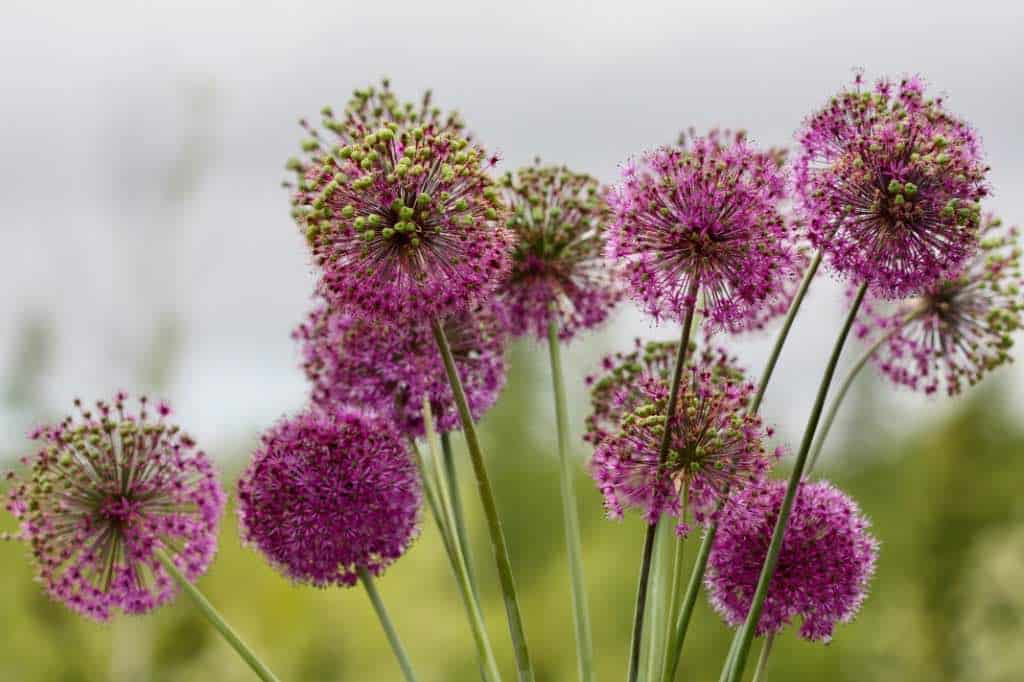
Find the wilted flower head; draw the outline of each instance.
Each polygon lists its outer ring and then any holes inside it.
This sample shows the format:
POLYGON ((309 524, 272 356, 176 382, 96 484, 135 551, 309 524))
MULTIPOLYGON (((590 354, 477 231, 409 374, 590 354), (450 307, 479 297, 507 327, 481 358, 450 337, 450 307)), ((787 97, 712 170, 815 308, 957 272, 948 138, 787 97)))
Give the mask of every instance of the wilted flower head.
POLYGON ((931 394, 944 385, 948 395, 959 394, 965 385, 974 385, 989 371, 1011 361, 1012 333, 1021 328, 1024 299, 1021 294, 1022 276, 1020 261, 1021 249, 1016 228, 1004 229, 1001 220, 989 215, 981 221, 979 250, 960 274, 930 287, 919 296, 896 303, 872 299, 864 305, 859 335, 869 341, 882 340, 882 346, 871 356, 881 370, 896 383, 931 394))
POLYGON ((799 137, 803 150, 796 163, 796 182, 812 243, 826 251, 833 269, 858 284, 866 282, 879 297, 896 298, 914 295, 942 279, 954 276, 975 250, 980 211, 978 201, 987 194, 980 142, 970 126, 944 109, 942 99, 925 99, 923 83, 916 77, 903 79, 897 87, 882 78, 871 91, 863 90, 859 75, 853 88, 840 92, 821 110, 808 119, 799 137))
POLYGON ((194 581, 206 571, 216 551, 216 530, 226 498, 210 461, 190 437, 166 421, 171 409, 161 402, 155 408, 142 398, 136 413, 126 406, 127 395, 119 392, 112 404, 100 401, 90 410, 77 401, 78 413, 56 425, 38 428, 31 436, 42 443, 37 453, 21 460, 30 472, 21 478, 12 472, 7 510, 21 521, 18 537, 29 544, 38 569, 38 579, 50 595, 78 613, 97 620, 107 620, 117 610, 131 614, 145 613, 173 599, 179 588, 155 555, 156 549, 165 551, 188 580, 194 581))
POLYGON ((601 196, 599 182, 589 175, 572 172, 565 167, 541 166, 538 161, 535 165, 520 169, 515 176, 508 174, 502 180, 512 211, 507 225, 519 238, 512 255, 512 269, 500 292, 500 311, 504 323, 513 335, 532 333, 539 339, 546 338, 550 320, 557 322, 561 339, 571 339, 579 330, 592 328, 602 323, 622 296, 610 263, 605 259, 603 235, 607 208, 601 196))
MULTIPOLYGON (((461 424, 442 360, 428 323, 418 321, 397 325, 360 318, 344 310, 335 310, 321 303, 292 335, 301 344, 304 370, 313 387, 312 400, 318 406, 358 405, 370 408, 391 420, 402 434, 415 437, 423 435, 422 399, 429 398, 438 430, 444 432, 460 429, 461 424)), ((493 314, 483 307, 454 314, 443 323, 473 417, 478 420, 496 401, 505 382, 504 335, 493 314)))
POLYGON ((755 388, 729 372, 716 371, 717 367, 700 364, 685 366, 675 412, 672 416, 668 454, 663 462, 659 462, 660 449, 665 427, 669 388, 666 382, 643 374, 633 389, 636 393, 620 420, 618 431, 601 439, 591 462, 591 471, 605 498, 605 506, 610 518, 621 518, 624 505, 643 509, 645 520, 653 524, 664 514, 678 517, 677 533, 684 535, 690 530, 684 519, 687 510, 692 510, 697 523, 705 523, 712 518, 718 503, 727 492, 763 476, 775 458, 765 450, 763 439, 772 435, 757 416, 748 414, 746 410, 755 388))
MULTIPOLYGON (((865 598, 878 553, 878 541, 868 533, 869 523, 853 500, 829 483, 822 481, 800 484, 775 569, 755 634, 777 633, 797 615, 802 619, 801 636, 809 640, 830 640, 836 623, 851 621, 865 598)), ((705 582, 713 608, 732 626, 739 626, 746 620, 787 486, 785 482, 766 480, 745 488, 729 498, 722 512, 709 560, 705 582)))
POLYGON ((306 173, 301 191, 300 224, 304 227, 316 264, 322 269, 318 290, 333 306, 346 308, 363 317, 393 321, 428 320, 453 314, 489 298, 508 272, 514 237, 503 224, 506 210, 500 191, 486 172, 497 160, 478 147, 430 122, 412 126, 389 122, 375 130, 353 125, 351 140, 306 173))
POLYGON ((418 531, 420 492, 418 473, 401 436, 389 421, 350 409, 312 411, 281 421, 266 433, 239 483, 239 515, 244 540, 258 548, 272 564, 291 578, 318 586, 355 584, 360 567, 376 575, 404 553, 418 531))
POLYGON ((743 134, 727 135, 713 131, 708 137, 693 137, 683 146, 661 148, 624 167, 622 183, 607 195, 613 216, 608 234, 608 254, 623 263, 633 296, 646 311, 657 318, 681 320, 696 300, 691 291, 697 285, 707 319, 720 327, 751 315, 751 309, 771 303, 779 294, 780 269, 791 242, 788 226, 778 209, 786 182, 774 155, 751 148, 743 134))

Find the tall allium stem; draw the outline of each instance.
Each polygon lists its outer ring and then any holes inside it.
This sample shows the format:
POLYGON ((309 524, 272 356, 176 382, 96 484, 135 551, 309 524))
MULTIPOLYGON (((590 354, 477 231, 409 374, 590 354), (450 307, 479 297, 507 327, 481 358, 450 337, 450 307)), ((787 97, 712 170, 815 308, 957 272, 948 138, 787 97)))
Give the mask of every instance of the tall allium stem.
POLYGON ((560 468, 560 481, 564 527, 570 576, 571 594, 574 618, 574 627, 580 682, 591 682, 595 679, 593 643, 585 585, 577 501, 575 490, 575 470, 569 450, 568 418, 566 395, 560 353, 558 316, 552 315, 548 328, 549 351, 554 395, 560 468))
MULTIPOLYGON (((644 619, 653 550, 659 524, 656 522, 648 525, 642 552, 630 653, 627 677, 628 682, 636 682, 638 676, 644 619)), ((690 303, 685 315, 670 388, 666 414, 665 428, 660 445, 659 460, 663 462, 667 454, 671 437, 672 417, 675 413, 681 378, 686 359, 692 329, 698 290, 698 280, 695 276, 691 282, 686 298, 690 303)))
MULTIPOLYGON (((667 666, 664 678, 665 682, 670 682, 675 679, 682 650, 697 597, 701 587, 707 564, 717 531, 717 521, 713 520, 708 526, 697 555, 685 597, 675 624, 675 631, 668 647, 672 662, 667 666)), ((793 323, 822 260, 822 252, 818 251, 809 265, 777 335, 765 367, 761 375, 757 391, 749 407, 750 414, 757 414, 793 323)))
POLYGON ((443 461, 443 468, 451 501, 453 516, 458 540, 467 565, 469 580, 475 599, 479 599, 464 512, 458 485, 458 477, 449 432, 445 431, 440 435, 443 461))
POLYGON ((406 682, 415 682, 417 678, 395 628, 388 614, 370 573, 364 567, 358 567, 359 578, 365 589, 372 604, 398 662, 406 682))
POLYGON ((519 678, 523 682, 532 682, 535 678, 527 646, 507 543, 502 529, 492 488, 485 466, 474 423, 445 331, 436 318, 432 323, 432 328, 445 368, 459 414, 492 543, 500 583, 503 595, 519 678))
POLYGON ((754 674, 751 682, 762 682, 766 679, 765 674, 769 657, 774 643, 775 633, 769 633, 765 638, 754 674))
POLYGON ((867 284, 861 284, 836 342, 820 384, 787 487, 786 493, 782 503, 746 622, 733 638, 737 645, 735 661, 727 678, 727 682, 738 682, 742 676, 772 576, 778 560, 787 523, 794 504, 796 493, 804 474, 806 462, 838 361, 867 289, 867 284))
POLYGON ((258 658, 194 584, 188 581, 165 551, 158 547, 154 552, 155 556, 205 617, 249 666, 259 678, 265 682, 279 682, 278 678, 258 658))

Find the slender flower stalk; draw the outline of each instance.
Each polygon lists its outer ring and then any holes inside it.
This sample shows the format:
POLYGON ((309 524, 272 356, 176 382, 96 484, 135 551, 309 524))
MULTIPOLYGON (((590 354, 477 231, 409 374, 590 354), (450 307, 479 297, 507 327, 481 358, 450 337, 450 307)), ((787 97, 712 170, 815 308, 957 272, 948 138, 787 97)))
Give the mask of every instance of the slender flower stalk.
POLYGON ((199 590, 185 576, 179 569, 172 558, 161 548, 154 549, 154 555, 171 577, 191 600, 204 616, 248 665, 259 678, 265 682, 279 682, 278 679, 247 645, 199 590))
POLYGON ((532 682, 535 678, 524 631, 507 542, 503 532, 491 484, 487 473, 474 422, 444 328, 435 319, 432 325, 433 333, 444 363, 462 425, 493 547, 519 678, 523 682, 532 682))
POLYGON ((806 462, 838 361, 867 289, 867 284, 861 284, 836 342, 820 384, 782 503, 746 622, 733 639, 737 644, 735 659, 727 678, 727 682, 737 682, 741 679, 771 580, 778 560, 786 527, 805 468, 806 462))
MULTIPOLYGON (((581 682, 590 682, 595 679, 593 643, 584 575, 573 462, 569 452, 568 433, 568 416, 559 340, 559 325, 556 311, 552 309, 552 317, 548 324, 549 355, 550 359, 554 394, 560 471, 560 481, 564 528, 569 566, 575 637, 580 678, 581 682)), ((556 304, 552 302, 551 307, 555 308, 556 304)))
POLYGON ((752 682, 762 682, 766 679, 765 672, 767 667, 767 663, 774 643, 775 633, 769 633, 765 639, 759 657, 752 682))
MULTIPOLYGON (((717 521, 712 519, 708 526, 698 552, 684 598, 675 622, 673 635, 667 647, 672 661, 666 668, 664 682, 672 682, 675 678, 685 639, 697 597, 702 585, 707 564, 717 531, 717 521)), ((820 249, 811 260, 775 340, 765 367, 761 375, 757 391, 748 409, 750 415, 757 414, 794 321, 822 261, 822 253, 820 249)))
POLYGON ((406 651, 388 614, 371 575, 365 568, 359 567, 358 572, 359 579, 366 591, 399 664, 406 682, 413 682, 417 679, 406 651))
POLYGON ((456 536, 466 560, 469 581, 475 599, 479 600, 468 534, 463 507, 458 485, 458 476, 449 431, 443 431, 440 436, 444 475, 451 503, 456 536))

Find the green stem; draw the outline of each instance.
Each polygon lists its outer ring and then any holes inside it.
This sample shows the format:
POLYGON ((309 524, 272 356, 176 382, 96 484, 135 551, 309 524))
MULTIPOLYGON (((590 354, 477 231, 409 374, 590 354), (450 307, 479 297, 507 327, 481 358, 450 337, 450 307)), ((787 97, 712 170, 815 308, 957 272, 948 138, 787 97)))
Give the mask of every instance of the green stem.
POLYGON ((402 671, 404 679, 408 682, 416 682, 416 677, 406 652, 376 588, 375 582, 369 572, 364 567, 357 567, 359 578, 365 589, 388 639, 390 645, 402 671))
POLYGON ((524 631, 507 542, 502 529, 492 488, 485 466, 474 423, 447 337, 439 321, 435 319, 432 323, 433 333, 441 355, 459 414, 476 480, 497 566, 519 678, 523 682, 533 682, 534 675, 524 631))
MULTIPOLYGON (((627 676, 627 682, 637 682, 645 613, 653 550, 659 523, 657 522, 648 525, 642 550, 640 572, 638 584, 627 676)), ((694 278, 686 295, 690 304, 686 312, 669 392, 665 425, 659 451, 659 462, 663 462, 667 454, 671 437, 672 417, 675 413, 680 384, 691 335, 698 291, 698 280, 694 278)))
POLYGON ((658 682, 661 678, 663 666, 668 615, 665 606, 671 607, 669 595, 669 568, 667 564, 671 556, 670 552, 678 543, 673 543, 674 528, 672 523, 663 523, 658 525, 658 534, 654 550, 653 562, 652 585, 648 602, 648 622, 647 626, 648 660, 645 679, 649 682, 658 682))
POLYGON ((458 480, 449 431, 441 433, 441 445, 443 464, 448 490, 450 494, 453 514, 457 536, 466 560, 470 585, 475 599, 479 599, 470 546, 461 497, 458 485, 458 480))
POLYGON ((835 370, 844 345, 866 292, 867 285, 863 284, 859 289, 836 342, 820 384, 804 434, 778 517, 746 622, 733 638, 738 644, 735 661, 727 682, 738 682, 742 676, 756 628, 781 549, 784 534, 800 483, 803 477, 808 455, 835 370))
POLYGON ((754 674, 751 682, 763 682, 768 661, 772 648, 775 636, 775 633, 771 633, 766 636, 763 644, 754 674))
POLYGON ((234 649, 263 682, 279 682, 279 680, 243 641, 206 598, 180 571, 170 556, 161 547, 154 550, 155 555, 170 575, 191 599, 195 605, 227 642, 234 649))
POLYGON ((575 471, 569 451, 569 434, 567 405, 558 334, 559 328, 557 317, 552 316, 548 329, 549 352, 554 393, 560 473, 560 482, 564 527, 570 576, 571 598, 574 616, 574 627, 580 682, 591 682, 595 679, 593 646, 583 567, 581 538, 575 489, 575 471))
MULTIPOLYGON (((675 679, 688 628, 706 569, 707 564, 717 531, 717 521, 713 520, 708 526, 698 552, 688 585, 686 594, 676 622, 674 635, 670 642, 671 663, 666 672, 665 681, 670 682, 675 679)), ((823 257, 819 250, 815 255, 806 271, 775 340, 765 367, 761 375, 757 391, 748 409, 749 414, 757 414, 794 321, 823 257)))
POLYGON ((667 625, 669 630, 666 645, 663 652, 662 675, 660 679, 664 682, 671 682, 670 671, 673 664, 673 652, 675 640, 675 625, 682 607, 681 597, 684 567, 684 544, 681 539, 675 543, 672 573, 672 578, 667 625))

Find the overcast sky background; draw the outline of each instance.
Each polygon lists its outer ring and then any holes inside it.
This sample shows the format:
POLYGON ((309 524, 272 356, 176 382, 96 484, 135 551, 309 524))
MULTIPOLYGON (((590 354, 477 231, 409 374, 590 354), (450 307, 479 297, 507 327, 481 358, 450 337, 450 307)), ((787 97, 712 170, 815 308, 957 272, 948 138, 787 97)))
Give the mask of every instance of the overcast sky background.
MULTIPOLYGON (((388 75, 404 99, 432 86, 440 106, 459 109, 479 139, 503 156, 503 168, 515 168, 537 155, 613 181, 622 159, 673 139, 682 127, 742 126, 761 144, 790 144, 801 119, 864 67, 869 77, 917 72, 983 135, 995 193, 988 206, 1012 222, 1024 222, 1024 149, 1021 141, 1024 23, 1019 3, 1003 2, 617 2, 287 2, 6 2, 0 9, 0 290, 0 379, 14 371, 12 356, 24 321, 33 317, 51 320, 58 349, 45 381, 46 403, 64 407, 76 395, 91 396, 134 385, 161 318, 179 317, 184 329, 182 353, 166 392, 184 421, 212 448, 230 438, 252 438, 270 419, 301 406, 306 390, 288 333, 307 308, 312 279, 301 242, 288 219, 283 163, 296 149, 299 116, 315 117, 322 104, 342 105, 351 90, 388 75)), ((767 411, 797 431, 841 317, 836 290, 824 281, 801 316, 767 411)), ((920 401, 903 392, 885 391, 884 400, 926 416, 949 407, 946 400, 920 401)), ((650 329, 638 314, 625 313, 614 336, 674 336, 673 329, 650 329)), ((741 344, 751 367, 761 366, 769 336, 741 344)), ((20 431, 28 416, 7 411, 0 424, 20 431)), ((589 363, 580 358, 569 365, 573 372, 589 363)), ((593 344, 623 345, 607 336, 593 344)))

